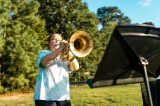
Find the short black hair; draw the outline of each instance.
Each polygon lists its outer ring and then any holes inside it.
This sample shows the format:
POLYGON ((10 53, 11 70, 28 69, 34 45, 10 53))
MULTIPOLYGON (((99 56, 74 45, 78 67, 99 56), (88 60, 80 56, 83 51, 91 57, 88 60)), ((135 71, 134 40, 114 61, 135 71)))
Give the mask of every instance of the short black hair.
POLYGON ((48 38, 48 42, 50 42, 51 37, 55 34, 59 34, 61 36, 62 40, 63 38, 62 34, 58 33, 53 33, 51 34, 50 34, 48 38))

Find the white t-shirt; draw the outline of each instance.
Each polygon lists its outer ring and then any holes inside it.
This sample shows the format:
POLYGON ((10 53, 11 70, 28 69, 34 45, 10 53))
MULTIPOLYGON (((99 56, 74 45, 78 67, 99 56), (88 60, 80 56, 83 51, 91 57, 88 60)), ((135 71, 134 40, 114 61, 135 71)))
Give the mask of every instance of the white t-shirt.
POLYGON ((49 66, 45 67, 40 64, 43 57, 52 52, 49 50, 41 50, 37 58, 38 70, 38 74, 36 82, 35 90, 34 95, 34 99, 37 100, 54 100, 59 101, 66 100, 70 100, 70 96, 69 81, 69 71, 68 62, 63 62, 57 59, 55 59, 51 62, 49 66))

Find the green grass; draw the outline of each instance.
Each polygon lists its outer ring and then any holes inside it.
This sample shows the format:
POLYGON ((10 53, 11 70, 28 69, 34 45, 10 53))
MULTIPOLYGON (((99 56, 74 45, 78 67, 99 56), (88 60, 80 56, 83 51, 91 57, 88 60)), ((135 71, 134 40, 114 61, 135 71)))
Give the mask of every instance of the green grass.
MULTIPOLYGON (((127 85, 121 85, 105 87, 90 89, 87 85, 71 86, 71 98, 72 106, 142 106, 142 101, 140 85, 138 84, 131 84, 127 85)), ((34 106, 33 96, 33 92, 28 92, 30 93, 15 93, 0 95, 0 106, 34 106)))
POLYGON ((140 85, 138 84, 130 85, 121 85, 105 87, 101 88, 97 88, 91 89, 84 86, 80 87, 79 87, 72 89, 71 95, 72 105, 75 106, 142 106, 142 101, 140 85))

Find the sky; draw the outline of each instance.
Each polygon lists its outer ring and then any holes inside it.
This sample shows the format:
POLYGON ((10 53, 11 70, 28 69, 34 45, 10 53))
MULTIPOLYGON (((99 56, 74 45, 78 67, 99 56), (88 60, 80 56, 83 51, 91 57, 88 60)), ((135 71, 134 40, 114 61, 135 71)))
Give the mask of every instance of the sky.
POLYGON ((108 6, 117 6, 125 16, 127 16, 131 19, 131 23, 136 24, 134 23, 138 23, 140 24, 146 22, 152 22, 154 23, 156 27, 160 27, 160 0, 82 0, 82 1, 87 3, 88 5, 89 10, 92 12, 93 12, 97 13, 97 9, 101 7, 108 6))

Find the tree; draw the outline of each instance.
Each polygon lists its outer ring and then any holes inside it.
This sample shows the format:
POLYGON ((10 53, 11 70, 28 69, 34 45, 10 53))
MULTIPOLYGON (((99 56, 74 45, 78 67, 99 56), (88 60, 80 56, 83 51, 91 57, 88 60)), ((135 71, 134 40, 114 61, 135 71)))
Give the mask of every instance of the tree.
POLYGON ((0 65, 1 65, 0 69, 1 85, 1 89, 4 92, 8 90, 12 90, 33 87, 33 84, 35 84, 35 79, 37 67, 36 66, 36 58, 39 51, 42 48, 41 43, 41 39, 43 35, 45 39, 44 33, 45 34, 46 34, 44 26, 45 26, 45 23, 37 14, 39 6, 39 3, 33 0, 10 0, 4 1, 6 0, 0 0, 0 14, 1 18, 0 21, 2 22, 0 27, 2 28, 1 31, 2 38, 4 39, 3 50, 1 54, 0 61, 0 65))
POLYGON ((61 33, 63 33, 63 36, 68 39, 70 38, 70 37, 75 31, 82 30, 86 31, 90 33, 95 33, 97 29, 98 19, 94 13, 90 12, 89 11, 86 3, 82 3, 82 1, 80 0, 48 0, 46 1, 42 0, 38 0, 41 5, 40 4, 39 12, 40 16, 45 19, 46 23, 46 28, 49 34, 50 33, 56 32, 61 33))
POLYGON ((108 7, 104 7, 98 8, 97 13, 97 15, 100 21, 100 23, 104 29, 104 26, 108 24, 110 22, 117 22, 117 24, 119 24, 130 23, 131 21, 129 17, 128 16, 124 16, 124 14, 117 8, 119 7, 115 7, 109 6, 108 7))
MULTIPOLYGON (((86 3, 82 3, 82 0, 45 0, 47 1, 42 0, 38 0, 41 5, 39 9, 39 13, 42 18, 45 19, 46 23, 46 28, 49 34, 53 33, 54 32, 63 33, 63 37, 66 39, 69 39, 74 32, 81 30, 88 32, 93 39, 94 41, 95 34, 97 31, 98 22, 99 22, 97 17, 95 13, 91 12, 89 12, 88 7, 86 3)), ((83 80, 90 76, 90 71, 94 66, 95 69, 96 65, 95 64, 91 62, 94 58, 93 59, 92 54, 90 54, 90 55, 84 58, 78 58, 78 60, 80 64, 80 69, 78 72, 74 73, 72 73, 70 78, 74 80, 83 80), (85 74, 85 73, 89 73, 86 77, 85 74)))

